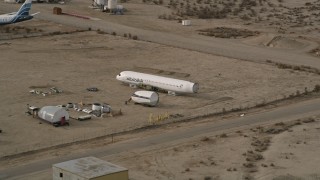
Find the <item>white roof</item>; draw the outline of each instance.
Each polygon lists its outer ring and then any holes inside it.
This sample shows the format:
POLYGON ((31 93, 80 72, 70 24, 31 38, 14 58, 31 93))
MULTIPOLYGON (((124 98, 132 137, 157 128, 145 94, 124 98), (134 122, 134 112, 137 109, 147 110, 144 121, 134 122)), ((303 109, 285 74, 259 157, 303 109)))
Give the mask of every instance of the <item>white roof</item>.
POLYGON ((129 170, 125 168, 108 162, 94 157, 89 156, 91 157, 86 157, 78 159, 68 161, 56 164, 53 165, 53 167, 59 168, 77 175, 82 177, 90 179, 90 178, 99 177, 105 175, 129 170))
POLYGON ((61 107, 51 106, 43 106, 38 113, 38 115, 39 117, 52 123, 60 121, 62 117, 65 117, 66 120, 69 120, 69 114, 66 110, 61 107))

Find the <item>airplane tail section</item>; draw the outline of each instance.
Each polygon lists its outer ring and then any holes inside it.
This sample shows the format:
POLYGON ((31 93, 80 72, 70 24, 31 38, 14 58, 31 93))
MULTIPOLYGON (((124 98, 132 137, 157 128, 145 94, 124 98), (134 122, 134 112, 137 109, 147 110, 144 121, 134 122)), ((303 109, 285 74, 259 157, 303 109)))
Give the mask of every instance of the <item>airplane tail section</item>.
POLYGON ((26 0, 20 8, 18 12, 17 11, 17 15, 22 16, 20 15, 25 16, 23 15, 28 16, 29 14, 29 12, 31 8, 32 0, 26 0))

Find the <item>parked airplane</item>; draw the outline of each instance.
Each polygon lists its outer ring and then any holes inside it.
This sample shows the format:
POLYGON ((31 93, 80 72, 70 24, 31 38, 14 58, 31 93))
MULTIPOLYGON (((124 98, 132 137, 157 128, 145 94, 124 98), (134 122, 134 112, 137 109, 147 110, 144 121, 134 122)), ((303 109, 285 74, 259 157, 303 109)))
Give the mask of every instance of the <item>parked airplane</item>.
POLYGON ((29 12, 31 8, 32 0, 26 0, 20 8, 18 12, 14 12, 6 14, 0 15, 0 25, 12 24, 15 23, 32 19, 35 15, 39 13, 40 12, 30 15, 29 16, 29 12))
POLYGON ((168 91, 168 94, 174 95, 177 93, 197 93, 199 88, 199 84, 198 83, 194 83, 187 81, 176 79, 159 76, 142 73, 130 71, 124 71, 122 72, 116 76, 117 80, 121 81, 128 84, 132 87, 143 86, 148 86, 152 88, 154 90, 160 89, 168 91))

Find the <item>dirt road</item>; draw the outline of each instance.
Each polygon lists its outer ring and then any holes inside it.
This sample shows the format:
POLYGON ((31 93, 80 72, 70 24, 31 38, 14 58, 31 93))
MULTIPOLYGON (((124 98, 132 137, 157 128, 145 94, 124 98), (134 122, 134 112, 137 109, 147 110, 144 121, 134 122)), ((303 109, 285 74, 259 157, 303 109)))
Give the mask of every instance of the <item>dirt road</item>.
MULTIPOLYGON (((192 50, 207 53, 239 59, 264 62, 267 60, 289 64, 311 66, 320 69, 320 62, 318 58, 296 50, 282 49, 277 49, 250 45, 242 43, 239 41, 230 39, 210 38, 204 38, 199 35, 184 36, 182 33, 180 36, 178 32, 174 33, 147 30, 143 29, 143 24, 141 29, 130 27, 130 21, 127 26, 103 20, 89 20, 67 16, 58 16, 52 14, 52 6, 36 4, 31 8, 33 12, 41 11, 41 14, 35 17, 36 19, 46 20, 62 24, 73 26, 80 28, 86 29, 90 28, 94 30, 98 29, 110 33, 115 32, 119 35, 126 33, 130 33, 134 35, 137 35, 140 40, 149 41, 156 43, 192 50)), ((18 7, 1 2, 0 11, 6 12, 13 11, 18 7)))

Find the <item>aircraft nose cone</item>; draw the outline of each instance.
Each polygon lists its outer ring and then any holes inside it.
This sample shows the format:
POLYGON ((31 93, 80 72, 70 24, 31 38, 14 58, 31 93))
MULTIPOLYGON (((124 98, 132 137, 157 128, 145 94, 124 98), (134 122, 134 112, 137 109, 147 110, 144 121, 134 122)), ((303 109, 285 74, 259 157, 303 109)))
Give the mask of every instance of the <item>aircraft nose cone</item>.
POLYGON ((116 78, 118 80, 122 80, 122 77, 119 75, 117 75, 116 78))

